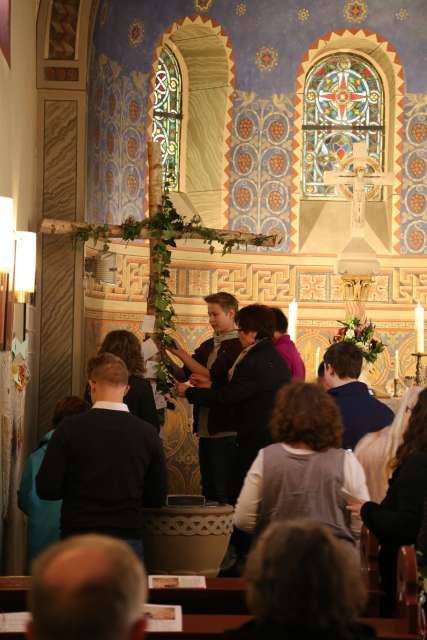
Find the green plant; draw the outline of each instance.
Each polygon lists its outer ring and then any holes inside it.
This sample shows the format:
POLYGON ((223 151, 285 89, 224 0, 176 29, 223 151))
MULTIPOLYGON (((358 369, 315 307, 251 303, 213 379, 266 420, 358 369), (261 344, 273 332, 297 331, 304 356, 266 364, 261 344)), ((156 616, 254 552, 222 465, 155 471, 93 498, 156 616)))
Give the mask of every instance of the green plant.
POLYGON ((356 317, 351 317, 346 322, 338 321, 342 326, 334 337, 332 342, 349 342, 354 344, 360 348, 364 357, 367 362, 374 363, 379 355, 385 347, 381 340, 374 338, 375 326, 369 321, 360 319, 356 317))

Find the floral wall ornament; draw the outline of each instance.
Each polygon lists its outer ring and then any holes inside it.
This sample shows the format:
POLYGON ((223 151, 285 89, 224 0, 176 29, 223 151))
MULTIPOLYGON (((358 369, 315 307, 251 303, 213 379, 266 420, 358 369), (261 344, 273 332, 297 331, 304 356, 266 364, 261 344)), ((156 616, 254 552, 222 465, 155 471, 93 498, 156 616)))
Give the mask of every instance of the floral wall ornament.
POLYGON ((347 0, 344 5, 343 12, 344 18, 350 22, 355 23, 360 23, 364 21, 367 17, 368 13, 368 6, 366 0, 347 0))
POLYGON ((310 11, 306 8, 300 8, 297 12, 297 18, 301 23, 305 22, 309 19, 310 15, 310 11))
POLYGON ((142 20, 133 20, 129 26, 128 33, 128 38, 129 44, 133 47, 137 47, 143 42, 144 38, 144 26, 142 20))
POLYGON ((194 0, 194 6, 196 11, 201 12, 207 12, 213 4, 213 0, 194 0))
POLYGON ((409 17, 409 13, 407 9, 402 7, 395 13, 395 18, 400 21, 404 21, 408 19, 409 17))
POLYGON ((265 72, 269 72, 273 70, 277 66, 278 62, 278 53, 276 49, 269 47, 261 47, 256 54, 256 65, 260 71, 265 72))
POLYGON ((240 17, 245 15, 247 10, 247 7, 245 2, 241 2, 237 4, 235 10, 236 15, 240 17))

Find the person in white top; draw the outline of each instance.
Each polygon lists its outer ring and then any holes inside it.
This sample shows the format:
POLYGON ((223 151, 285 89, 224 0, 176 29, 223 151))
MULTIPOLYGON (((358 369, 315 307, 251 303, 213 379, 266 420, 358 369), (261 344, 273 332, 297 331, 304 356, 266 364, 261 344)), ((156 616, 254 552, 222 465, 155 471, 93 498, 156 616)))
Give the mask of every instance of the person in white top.
POLYGON ((248 472, 235 509, 234 522, 236 527, 248 533, 258 533, 273 520, 307 517, 328 526, 337 537, 354 544, 360 529, 360 521, 350 522, 346 508, 346 496, 359 496, 366 501, 369 494, 363 469, 354 454, 341 448, 343 426, 339 410, 333 399, 317 385, 297 383, 282 388, 278 393, 271 423, 272 436, 276 443, 261 450, 248 472))
POLYGON ((382 502, 387 492, 389 480, 394 470, 394 465, 397 449, 402 444, 404 434, 407 428, 411 412, 417 402, 422 387, 412 386, 407 389, 402 397, 399 408, 391 425, 380 430, 365 435, 358 443, 354 452, 364 469, 371 500, 378 503, 382 502))

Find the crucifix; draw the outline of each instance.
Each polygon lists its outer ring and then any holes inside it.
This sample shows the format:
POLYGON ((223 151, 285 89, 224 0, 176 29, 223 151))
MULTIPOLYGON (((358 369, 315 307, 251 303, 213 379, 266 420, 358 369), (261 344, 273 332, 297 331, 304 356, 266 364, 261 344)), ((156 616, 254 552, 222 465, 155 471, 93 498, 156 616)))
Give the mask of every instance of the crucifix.
POLYGON ((358 142, 353 145, 353 153, 345 161, 345 166, 343 171, 329 171, 324 173, 323 177, 325 185, 332 186, 338 186, 347 199, 352 199, 351 224, 351 237, 364 237, 365 229, 366 207, 368 200, 373 198, 378 192, 381 186, 386 185, 393 186, 393 174, 379 171, 379 167, 377 161, 368 155, 367 147, 365 142, 358 142), (346 167, 353 164, 353 171, 347 171, 346 167), (367 167, 374 168, 374 173, 368 173, 367 167), (367 191, 366 187, 367 185, 372 185, 367 191), (349 189, 348 185, 352 187, 352 191, 349 189))
MULTIPOLYGON (((160 145, 149 141, 148 146, 149 182, 149 216, 152 217, 161 210, 163 191, 162 177, 163 173, 161 162, 160 145)), ((283 239, 277 234, 266 235, 248 233, 241 231, 219 230, 211 229, 216 237, 225 240, 232 240, 242 244, 269 247, 274 247, 283 239)), ((157 240, 153 238, 149 229, 143 227, 138 235, 138 239, 149 239, 150 244, 149 257, 149 290, 147 302, 147 313, 154 316, 154 302, 156 287, 158 281, 155 260, 155 248, 157 240)), ((69 234, 74 235, 80 230, 91 230, 95 225, 83 222, 72 222, 55 219, 43 219, 40 228, 41 233, 57 235, 69 234)), ((121 225, 100 225, 102 238, 121 238, 123 231, 121 225)), ((204 239, 205 237, 196 228, 192 231, 174 232, 174 239, 204 239)))

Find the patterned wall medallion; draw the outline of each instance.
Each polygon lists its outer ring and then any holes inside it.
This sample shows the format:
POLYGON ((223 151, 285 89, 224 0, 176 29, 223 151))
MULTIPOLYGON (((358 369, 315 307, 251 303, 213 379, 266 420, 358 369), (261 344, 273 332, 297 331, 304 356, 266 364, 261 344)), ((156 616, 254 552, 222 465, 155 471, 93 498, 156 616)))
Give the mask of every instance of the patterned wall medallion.
POLYGON ((240 17, 244 16, 246 14, 247 8, 246 4, 245 2, 241 2, 237 4, 235 8, 235 14, 240 17))
POLYGON ((277 50, 273 48, 269 47, 261 47, 257 52, 255 57, 255 61, 256 65, 260 71, 265 72, 270 72, 277 66, 279 57, 277 50))
POLYGON ((400 21, 402 22, 407 20, 409 17, 409 11, 405 8, 401 7, 395 14, 395 18, 400 21))
POLYGON ((144 37, 144 23, 140 20, 133 20, 129 26, 128 31, 128 40, 129 44, 133 47, 137 47, 143 43, 144 37))
POLYGON ((310 17, 310 11, 306 8, 299 8, 297 12, 297 19, 302 23, 307 22, 310 17))
POLYGON ((346 20, 353 23, 360 23, 364 21, 367 17, 368 13, 368 6, 366 0, 347 0, 344 5, 343 11, 343 15, 346 20))
POLYGON ((208 11, 211 7, 213 3, 213 0, 194 0, 194 7, 197 12, 204 13, 208 11))

